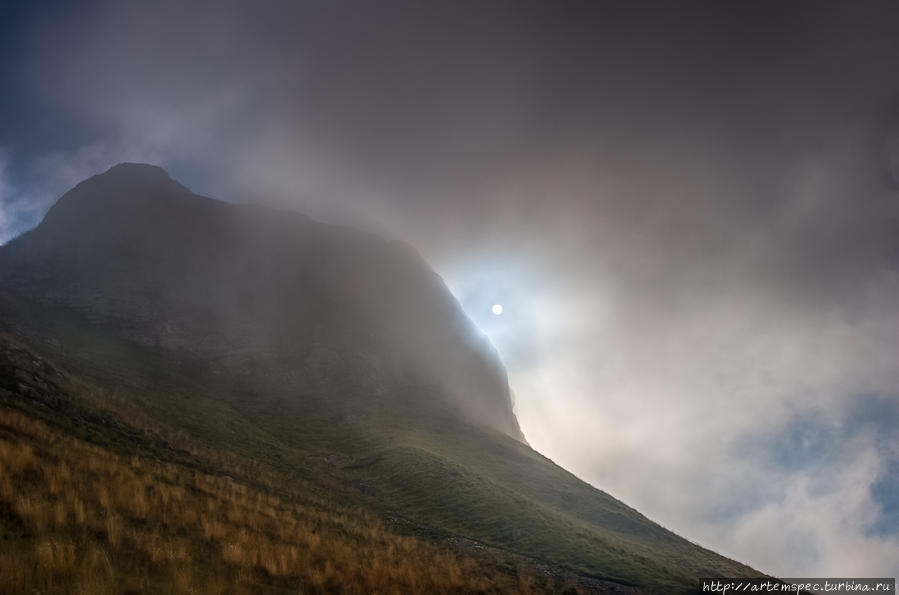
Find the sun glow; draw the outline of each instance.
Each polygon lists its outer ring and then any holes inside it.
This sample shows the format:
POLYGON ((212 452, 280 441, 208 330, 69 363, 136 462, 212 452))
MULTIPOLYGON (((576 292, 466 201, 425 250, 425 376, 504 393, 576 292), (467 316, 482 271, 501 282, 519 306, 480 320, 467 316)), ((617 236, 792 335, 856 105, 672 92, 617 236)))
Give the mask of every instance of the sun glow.
POLYGON ((492 313, 497 316, 501 315, 503 312, 503 306, 500 304, 494 304, 491 309, 492 313))

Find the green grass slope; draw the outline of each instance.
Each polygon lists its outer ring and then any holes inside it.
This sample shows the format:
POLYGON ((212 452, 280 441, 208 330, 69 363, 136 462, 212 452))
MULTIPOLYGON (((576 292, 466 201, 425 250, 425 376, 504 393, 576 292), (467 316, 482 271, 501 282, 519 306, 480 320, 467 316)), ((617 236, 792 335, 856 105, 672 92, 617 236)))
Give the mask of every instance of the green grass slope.
MULTIPOLYGON (((76 314, 45 308, 6 295, 0 307, 11 330, 48 359, 117 395, 120 399, 215 450, 259 462, 324 498, 352 503, 417 536, 432 539, 457 537, 542 564, 659 593, 696 591, 699 578, 709 576, 758 576, 754 570, 689 542, 655 524, 630 507, 582 481, 523 444, 494 430, 471 425, 423 394, 433 389, 425 386, 397 385, 376 396, 347 378, 323 379, 316 391, 299 392, 279 385, 278 371, 259 369, 232 376, 189 356, 138 346, 99 326, 86 323, 76 314)), ((123 449, 134 436, 123 435, 123 449)))

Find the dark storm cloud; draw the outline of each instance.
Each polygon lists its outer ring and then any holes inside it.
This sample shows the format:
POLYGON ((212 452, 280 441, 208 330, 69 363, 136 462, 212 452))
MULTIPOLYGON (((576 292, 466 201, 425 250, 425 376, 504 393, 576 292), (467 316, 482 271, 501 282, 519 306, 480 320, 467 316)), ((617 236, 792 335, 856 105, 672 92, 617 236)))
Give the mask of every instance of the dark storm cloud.
POLYGON ((896 427, 862 424, 858 431, 833 434, 836 454, 824 462, 802 456, 826 428, 842 427, 857 416, 857 394, 894 395, 899 381, 899 196, 899 35, 899 12, 890 3, 756 2, 314 2, 86 3, 17 16, 15 87, 17 121, 35 124, 3 127, 0 228, 4 240, 77 180, 124 159, 160 162, 197 191, 227 198, 278 202, 324 218, 358 222, 413 242, 435 265, 507 359, 524 432, 539 449, 676 530, 768 570, 792 574, 895 574, 899 548, 894 538, 865 529, 887 521, 878 487, 895 459, 896 427), (794 456, 774 461, 740 447, 766 439, 794 456), (507 306, 502 318, 487 313, 496 301, 507 306))

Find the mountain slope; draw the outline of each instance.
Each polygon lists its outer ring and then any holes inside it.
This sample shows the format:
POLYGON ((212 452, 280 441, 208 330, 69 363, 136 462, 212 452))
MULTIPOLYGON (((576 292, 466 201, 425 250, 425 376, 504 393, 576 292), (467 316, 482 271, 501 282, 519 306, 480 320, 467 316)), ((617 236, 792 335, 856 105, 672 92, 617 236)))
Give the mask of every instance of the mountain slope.
MULTIPOLYGON (((690 543, 655 524, 627 506, 572 476, 525 445, 512 409, 506 378, 497 356, 475 330, 437 276, 409 248, 352 230, 323 225, 293 214, 227 204, 194 195, 156 167, 126 164, 86 181, 62 197, 37 228, 0 248, 0 311, 12 336, 85 383, 113 391, 152 420, 183 432, 210 448, 264 464, 286 482, 319 492, 325 500, 349 501, 421 538, 475 543, 538 563, 661 592, 695 590, 699 576, 755 576, 754 571, 690 543)), ((11 383, 7 398, 18 407, 29 406, 29 393, 11 383)))
POLYGON ((607 591, 603 583, 556 571, 541 572, 528 560, 503 553, 480 550, 462 551, 449 542, 419 537, 366 511, 341 483, 320 473, 313 483, 269 464, 210 446, 149 416, 127 399, 66 373, 11 336, 0 331, 0 593, 88 593, 92 595, 130 593, 296 593, 450 592, 521 593, 569 590, 581 583, 591 590, 607 591))
POLYGON ((37 228, 10 242, 0 252, 0 283, 19 295, 84 312, 95 321, 117 325, 119 334, 143 344, 190 352, 222 363, 225 369, 265 366, 300 385, 304 377, 296 371, 304 366, 333 366, 332 375, 365 375, 369 392, 380 394, 379 379, 414 375, 440 386, 439 394, 456 403, 456 410, 514 437, 522 438, 512 410, 505 373, 497 357, 461 310, 439 278, 408 247, 353 230, 323 225, 294 214, 232 205, 193 195, 159 168, 145 165, 121 164, 76 186, 60 199, 37 228))

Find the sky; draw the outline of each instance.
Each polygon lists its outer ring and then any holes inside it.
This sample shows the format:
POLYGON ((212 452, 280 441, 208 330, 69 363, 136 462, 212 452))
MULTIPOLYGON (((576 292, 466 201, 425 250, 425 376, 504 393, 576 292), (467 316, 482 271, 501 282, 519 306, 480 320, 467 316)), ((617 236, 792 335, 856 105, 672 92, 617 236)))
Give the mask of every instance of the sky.
POLYGON ((571 471, 695 542, 780 577, 899 575, 899 63, 899 8, 890 2, 447 1, 92 1, 7 3, 0 6, 0 243, 35 225, 54 200, 78 181, 124 160, 159 164, 196 192, 228 200, 284 205, 323 220, 358 225, 412 243, 439 272, 472 318, 494 342, 508 368, 520 424, 531 445, 571 471))

